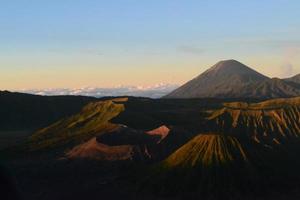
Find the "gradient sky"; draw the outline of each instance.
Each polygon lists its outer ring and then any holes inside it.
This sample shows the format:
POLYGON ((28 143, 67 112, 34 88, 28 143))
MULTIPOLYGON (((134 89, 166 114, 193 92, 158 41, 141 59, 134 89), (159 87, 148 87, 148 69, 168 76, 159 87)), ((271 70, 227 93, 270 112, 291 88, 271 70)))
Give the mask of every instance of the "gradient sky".
POLYGON ((110 87, 118 85, 153 85, 159 83, 170 83, 181 84, 192 78, 220 60, 227 59, 236 59, 269 76, 286 77, 300 73, 300 0, 209 0, 112 0, 108 1, 96 0, 53 0, 49 1, 33 0, 8 0, 0 2, 0 89, 13 90, 27 88, 61 88, 91 86, 104 87, 110 87))

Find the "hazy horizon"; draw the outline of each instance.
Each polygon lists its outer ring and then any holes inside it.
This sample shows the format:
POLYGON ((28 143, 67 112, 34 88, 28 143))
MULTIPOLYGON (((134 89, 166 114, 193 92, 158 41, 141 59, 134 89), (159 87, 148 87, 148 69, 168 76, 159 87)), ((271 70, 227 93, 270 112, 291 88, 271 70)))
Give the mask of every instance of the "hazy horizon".
POLYGON ((127 0, 118 2, 78 1, 59 1, 43 2, 35 0, 23 2, 13 0, 1 4, 0 11, 0 44, 0 77, 1 83, 0 90, 10 90, 60 88, 80 88, 88 86, 102 88, 111 88, 119 85, 151 87, 161 83, 173 85, 180 85, 193 78, 220 60, 235 59, 270 77, 286 78, 300 73, 300 43, 299 36, 300 32, 299 1, 253 1, 249 2, 225 1, 156 1, 146 2, 127 0))

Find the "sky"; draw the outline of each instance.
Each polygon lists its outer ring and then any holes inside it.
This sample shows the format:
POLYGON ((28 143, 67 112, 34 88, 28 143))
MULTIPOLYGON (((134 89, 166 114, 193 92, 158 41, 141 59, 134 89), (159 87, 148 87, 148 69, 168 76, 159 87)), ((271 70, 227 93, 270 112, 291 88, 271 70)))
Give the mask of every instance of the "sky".
POLYGON ((49 1, 33 0, 0 0, 0 90, 17 90, 27 88, 75 88, 91 86, 98 87, 113 87, 122 85, 143 86, 155 85, 163 83, 170 84, 181 84, 196 76, 220 60, 235 59, 270 77, 287 77, 300 73, 300 0, 209 0, 112 0, 108 1, 100 0, 53 0, 49 1))

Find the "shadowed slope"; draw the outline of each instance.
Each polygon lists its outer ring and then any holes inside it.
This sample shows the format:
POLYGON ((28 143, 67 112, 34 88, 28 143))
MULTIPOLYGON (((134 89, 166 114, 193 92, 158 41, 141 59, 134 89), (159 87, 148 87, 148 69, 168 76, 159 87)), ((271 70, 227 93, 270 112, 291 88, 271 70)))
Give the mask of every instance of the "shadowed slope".
MULTIPOLYGON (((265 99, 266 98, 270 99, 273 98, 282 98, 295 97, 300 95, 300 85, 296 85, 296 84, 285 81, 278 78, 271 78, 273 79, 268 79, 261 82, 255 83, 253 83, 242 88, 239 92, 239 94, 235 94, 240 96, 242 97, 257 98, 265 99)), ((229 96, 233 95, 235 95, 233 94, 229 94, 229 96)))
POLYGON ((300 84, 300 74, 298 74, 294 76, 289 78, 284 79, 285 81, 294 83, 299 84, 300 84))
POLYGON ((20 93, 4 91, 0 91, 0 131, 5 130, 35 130, 48 125, 60 119, 74 114, 80 111, 82 107, 86 105, 91 102, 97 101, 97 99, 92 97, 74 96, 43 96, 20 93))

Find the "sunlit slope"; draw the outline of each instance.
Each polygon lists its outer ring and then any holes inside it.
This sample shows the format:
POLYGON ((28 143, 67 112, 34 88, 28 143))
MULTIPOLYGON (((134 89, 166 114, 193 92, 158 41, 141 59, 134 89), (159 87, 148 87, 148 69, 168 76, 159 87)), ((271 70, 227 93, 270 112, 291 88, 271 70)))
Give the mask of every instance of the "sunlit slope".
POLYGON ((162 126, 151 131, 147 132, 142 131, 133 129, 123 125, 119 125, 119 127, 114 130, 110 132, 105 133, 93 138, 86 142, 76 146, 66 153, 65 157, 72 159, 82 159, 105 160, 113 161, 118 160, 147 160, 152 159, 152 153, 149 148, 156 146, 159 142, 163 140, 167 130, 168 133, 169 131, 168 127, 162 126))
POLYGON ((269 100, 257 103, 236 102, 228 103, 224 103, 222 108, 216 109, 209 109, 206 111, 208 115, 203 127, 203 133, 196 136, 185 144, 172 153, 169 157, 152 169, 149 178, 141 185, 149 190, 171 196, 184 196, 184 198, 192 197, 214 199, 242 199, 246 193, 249 196, 253 195, 253 198, 258 195, 262 196, 273 191, 288 191, 300 178, 299 170, 300 163, 298 157, 300 150, 299 144, 300 128, 300 98, 294 98, 269 100))
POLYGON ((208 118, 208 129, 214 129, 214 130, 232 134, 241 137, 249 137, 259 143, 274 144, 279 144, 288 140, 300 137, 300 98, 291 98, 289 99, 281 99, 271 100, 259 103, 249 104, 240 102, 232 103, 226 103, 223 108, 212 112, 208 118))
POLYGON ((111 161, 120 160, 133 160, 135 155, 139 153, 141 151, 138 151, 137 147, 136 147, 132 145, 122 145, 112 146, 108 145, 98 142, 96 138, 95 137, 84 143, 79 145, 73 148, 71 151, 67 152, 66 157, 72 159, 76 159, 80 158, 82 159, 103 160, 107 160, 111 161))
POLYGON ((247 162, 247 157, 241 145, 237 139, 231 136, 228 136, 216 134, 205 134, 197 136, 173 153, 163 164, 167 167, 180 167, 189 168, 193 167, 202 166, 220 165, 232 162, 240 161, 247 162))
POLYGON ((117 128, 117 125, 110 123, 109 121, 120 113, 125 109, 123 104, 116 103, 110 99, 106 101, 102 101, 91 103, 84 107, 79 113, 68 118, 63 119, 59 121, 48 127, 42 129, 33 134, 30 138, 29 141, 31 149, 37 149, 60 145, 67 143, 71 144, 73 142, 80 141, 80 142, 91 138, 91 136, 105 132, 117 128))
POLYGON ((201 134, 195 137, 178 149, 166 159, 150 170, 150 175, 145 180, 141 187, 146 188, 152 192, 163 194, 170 196, 182 196, 186 198, 192 197, 218 199, 222 197, 226 199, 231 198, 246 190, 251 183, 252 187, 259 179, 254 167, 249 159, 248 151, 244 146, 237 138, 217 133, 210 133, 206 134, 201 134))
POLYGON ((250 103, 240 102, 224 103, 223 105, 227 107, 239 109, 250 109, 254 110, 261 109, 271 109, 280 108, 288 106, 300 106, 300 97, 296 97, 292 98, 280 98, 264 101, 257 103, 250 103))

